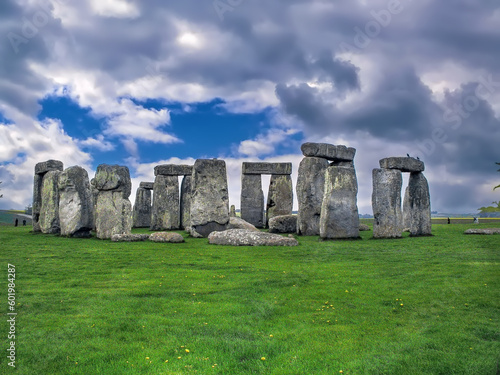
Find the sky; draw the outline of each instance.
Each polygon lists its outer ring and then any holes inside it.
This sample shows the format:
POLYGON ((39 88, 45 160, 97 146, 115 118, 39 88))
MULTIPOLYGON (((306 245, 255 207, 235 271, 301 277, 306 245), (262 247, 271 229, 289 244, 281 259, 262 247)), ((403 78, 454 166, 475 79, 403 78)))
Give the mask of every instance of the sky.
MULTIPOLYGON (((469 214, 500 199, 500 191, 491 189, 500 182, 495 162, 500 162, 500 3, 496 0, 329 0, 146 0, 1 0, 0 5, 0 172, 1 190, 0 209, 22 208, 32 202, 34 164, 50 159, 62 160, 65 167, 80 165, 93 177, 99 163, 128 165, 133 183, 132 203, 140 181, 154 181, 153 167, 160 164, 192 164, 198 158, 217 158, 226 160, 231 204, 240 207, 241 165, 243 161, 293 162, 294 187, 301 156, 300 145, 308 141, 355 146, 359 213, 371 214, 372 171, 383 157, 412 155, 424 160, 431 193, 432 211, 469 214)), ((270 178, 263 178, 265 195, 270 178)))

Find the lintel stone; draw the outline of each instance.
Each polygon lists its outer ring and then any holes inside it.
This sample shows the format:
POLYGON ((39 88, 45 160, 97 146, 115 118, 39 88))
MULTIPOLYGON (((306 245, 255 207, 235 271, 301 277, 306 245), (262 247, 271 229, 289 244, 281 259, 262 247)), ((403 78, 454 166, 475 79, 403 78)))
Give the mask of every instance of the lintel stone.
POLYGON ((355 148, 349 147, 342 145, 335 145, 323 143, 305 143, 301 145, 301 150, 304 156, 309 157, 317 157, 326 159, 332 161, 353 161, 355 156, 356 150, 355 148))
POLYGON ((55 160, 48 160, 48 161, 37 163, 35 166, 35 174, 44 174, 48 172, 49 171, 63 171, 63 164, 61 161, 55 160))
POLYGON ((387 169, 397 169, 403 172, 422 172, 425 170, 425 166, 423 162, 415 158, 411 157, 390 157, 379 160, 380 168, 387 169))
POLYGON ((149 190, 153 190, 153 188, 154 182, 140 182, 139 188, 141 188, 149 190))
POLYGON ((265 174, 274 175, 290 175, 292 172, 292 163, 278 163, 256 162, 243 162, 242 167, 242 173, 249 175, 265 174))
POLYGON ((193 171, 193 166, 185 165, 166 164, 162 165, 157 165, 154 169, 155 176, 161 175, 168 176, 180 176, 191 175, 193 171))

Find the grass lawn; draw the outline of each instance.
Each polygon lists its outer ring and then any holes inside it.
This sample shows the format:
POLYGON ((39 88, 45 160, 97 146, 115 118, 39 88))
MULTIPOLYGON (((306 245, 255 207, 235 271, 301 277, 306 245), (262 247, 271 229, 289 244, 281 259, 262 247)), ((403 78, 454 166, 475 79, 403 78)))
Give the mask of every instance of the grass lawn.
MULTIPOLYGON (((6 357, 8 325, 4 314, 0 374, 266 374, 479 374, 497 374, 500 355, 500 236, 468 236, 461 234, 472 224, 433 225, 434 237, 373 241, 371 232, 362 232, 363 241, 318 242, 318 237, 299 237, 299 247, 225 247, 209 245, 206 239, 186 238, 185 244, 116 243, 94 239, 70 239, 30 233, 30 227, 0 226, 2 312, 7 313, 7 264, 14 264, 16 269, 16 371, 8 366, 6 357)), ((500 223, 488 223, 473 227, 499 227, 500 223)))

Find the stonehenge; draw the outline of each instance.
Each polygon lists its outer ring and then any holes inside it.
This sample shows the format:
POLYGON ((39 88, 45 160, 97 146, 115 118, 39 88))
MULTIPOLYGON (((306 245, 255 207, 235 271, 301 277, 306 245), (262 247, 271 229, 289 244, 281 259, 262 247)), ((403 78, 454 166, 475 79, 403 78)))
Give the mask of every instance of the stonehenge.
MULTIPOLYGON (((45 202, 42 215, 42 203, 44 194, 43 187, 45 177, 52 180, 52 184, 45 183, 47 189, 46 193, 52 193, 50 196, 54 197, 54 191, 56 188, 53 174, 48 176, 46 176, 48 172, 63 172, 63 165, 62 161, 52 160, 38 163, 35 166, 35 171, 33 191, 32 218, 33 217, 33 232, 42 232, 40 220, 44 223, 44 229, 43 233, 59 233, 58 209, 47 210, 48 203, 45 202)), ((55 206, 54 202, 50 205, 55 206)))
POLYGON ((292 214, 293 204, 293 189, 291 177, 292 169, 292 163, 287 163, 243 162, 242 167, 242 182, 240 202, 240 206, 241 218, 246 221, 259 228, 263 228, 267 226, 269 221, 272 217, 292 214), (264 196, 262 188, 261 174, 271 175, 271 179, 270 183, 266 208, 266 215, 264 218, 264 196))
POLYGON ((409 227, 410 236, 432 236, 430 196, 428 183, 423 173, 425 167, 423 161, 410 157, 392 157, 379 160, 380 169, 373 169, 373 184, 372 205, 374 217, 373 234, 374 238, 400 238, 402 230, 409 227), (406 189, 403 202, 403 213, 401 209, 401 198, 402 172, 410 173, 409 183, 406 189))
POLYGON ((109 239, 116 234, 130 234, 132 226, 132 208, 129 199, 131 192, 131 181, 128 167, 115 165, 102 164, 97 167, 97 171, 92 183, 98 191, 95 216, 96 236, 101 239, 109 239))
POLYGON ((189 203, 187 200, 189 196, 189 181, 186 182, 182 191, 184 196, 179 192, 179 176, 185 176, 184 180, 193 173, 193 167, 188 165, 181 165, 167 164, 154 167, 155 180, 153 188, 153 199, 151 217, 150 230, 176 230, 189 223, 189 203))
POLYGON ((81 167, 77 166, 73 166, 60 173, 58 181, 59 199, 59 208, 60 234, 64 236, 75 237, 90 237, 94 222, 92 194, 87 171, 81 167))
POLYGON ((153 188, 154 183, 150 182, 141 182, 139 187, 136 192, 136 196, 135 203, 133 209, 133 228, 149 228, 151 224, 151 213, 152 205, 151 207, 152 197, 151 192, 153 188))
POLYGON ((209 234, 215 231, 222 231, 226 230, 229 223, 229 201, 227 179, 226 164, 224 160, 210 159, 197 159, 193 167, 192 180, 190 215, 190 222, 191 234, 197 236, 208 237, 209 234))

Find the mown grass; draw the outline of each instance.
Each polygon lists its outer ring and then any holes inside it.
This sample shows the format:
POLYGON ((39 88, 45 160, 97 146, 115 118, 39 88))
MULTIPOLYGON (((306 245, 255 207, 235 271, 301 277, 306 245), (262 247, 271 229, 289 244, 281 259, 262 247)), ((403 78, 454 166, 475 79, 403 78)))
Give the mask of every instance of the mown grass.
MULTIPOLYGON (((185 244, 115 243, 93 239, 70 239, 30 233, 28 227, 0 227, 2 311, 7 312, 7 262, 16 265, 17 319, 17 374, 393 374, 496 374, 500 352, 500 236, 466 236, 461 233, 471 225, 433 225, 435 237, 373 240, 370 232, 363 232, 361 241, 318 242, 318 237, 299 237, 300 246, 292 248, 226 247, 209 245, 206 239, 186 238, 185 244)), ((11 373, 6 357, 2 356, 0 373, 11 373)), ((6 350, 8 326, 5 320, 1 342, 6 350)))

